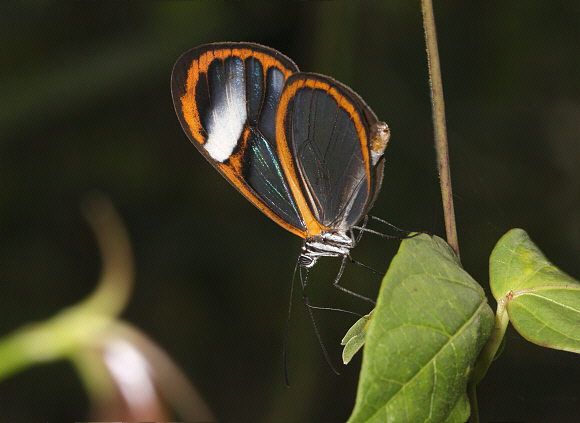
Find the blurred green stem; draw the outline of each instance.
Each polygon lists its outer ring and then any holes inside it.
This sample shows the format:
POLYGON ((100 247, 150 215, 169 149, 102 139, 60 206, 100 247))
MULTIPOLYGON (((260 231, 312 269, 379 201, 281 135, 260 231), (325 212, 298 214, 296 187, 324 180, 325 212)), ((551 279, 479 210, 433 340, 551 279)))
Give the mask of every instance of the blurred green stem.
POLYGON ((124 308, 130 296, 134 275, 132 255, 128 236, 122 223, 109 200, 101 195, 92 195, 83 202, 83 212, 95 235, 102 257, 102 275, 94 292, 83 301, 60 312, 53 317, 43 322, 26 325, 0 339, 0 381, 18 371, 35 363, 55 360, 69 356, 82 347, 91 343, 96 335, 111 323, 124 308))
POLYGON ((444 100, 439 57, 437 44, 435 23, 432 0, 421 0, 426 43, 431 93, 436 152, 444 212, 447 241, 459 259, 459 249, 455 218, 451 181, 448 145, 447 139, 444 100))

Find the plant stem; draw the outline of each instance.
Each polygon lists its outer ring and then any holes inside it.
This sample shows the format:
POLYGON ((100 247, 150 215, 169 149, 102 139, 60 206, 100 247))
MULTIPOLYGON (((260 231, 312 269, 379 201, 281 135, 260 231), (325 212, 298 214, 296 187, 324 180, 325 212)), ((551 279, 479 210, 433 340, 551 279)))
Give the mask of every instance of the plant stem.
POLYGON ((477 398, 476 391, 476 384, 468 384, 467 389, 467 393, 469 400, 471 413, 468 422, 471 423, 479 423, 479 418, 477 398))
POLYGON ((505 307, 506 299, 498 301, 493 330, 492 335, 484 347, 477 360, 471 374, 469 383, 477 384, 482 380, 495 357, 497 352, 501 345, 509 322, 509 316, 505 307))
POLYGON ((482 380, 490 366, 502 344, 506 329, 509 322, 509 316, 505 308, 506 298, 498 302, 492 335, 484 347, 478 358, 470 375, 467 388, 467 392, 469 397, 472 413, 469 421, 475 423, 479 423, 479 417, 477 413, 477 408, 476 385, 482 380))
POLYGON ((51 318, 42 322, 27 325, 5 336, 0 339, 0 381, 20 370, 36 363, 66 358, 80 348, 89 345, 96 335, 100 333, 114 321, 124 308, 130 296, 134 276, 133 261, 129 238, 124 226, 109 200, 99 195, 93 195, 84 202, 84 214, 95 234, 102 257, 103 269, 101 277, 94 292, 82 301, 61 311, 51 318))
POLYGON ((447 141, 444 100, 439 57, 437 44, 435 23, 432 0, 421 0, 426 43, 430 83, 433 118, 438 167, 444 212, 447 241, 459 258, 459 251, 452 192, 448 146, 447 141))

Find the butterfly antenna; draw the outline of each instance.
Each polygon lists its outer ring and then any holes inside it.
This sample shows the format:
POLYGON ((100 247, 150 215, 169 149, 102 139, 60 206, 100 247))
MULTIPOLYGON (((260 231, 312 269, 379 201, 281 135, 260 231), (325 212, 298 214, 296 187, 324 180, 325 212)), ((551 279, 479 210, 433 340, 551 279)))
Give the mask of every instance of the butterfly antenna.
POLYGON ((286 386, 290 387, 289 379, 288 374, 287 355, 288 343, 290 324, 290 320, 292 305, 294 286, 297 270, 299 266, 299 261, 297 260, 292 279, 289 304, 285 332, 283 347, 283 359, 284 375, 286 386))
POLYGON ((340 374, 333 365, 329 355, 323 342, 316 324, 314 316, 312 310, 313 306, 310 305, 308 298, 306 289, 309 270, 306 268, 306 276, 302 279, 302 268, 300 268, 300 277, 302 285, 303 291, 303 300, 306 305, 311 318, 316 335, 326 360, 329 365, 335 374, 340 375, 340 374))

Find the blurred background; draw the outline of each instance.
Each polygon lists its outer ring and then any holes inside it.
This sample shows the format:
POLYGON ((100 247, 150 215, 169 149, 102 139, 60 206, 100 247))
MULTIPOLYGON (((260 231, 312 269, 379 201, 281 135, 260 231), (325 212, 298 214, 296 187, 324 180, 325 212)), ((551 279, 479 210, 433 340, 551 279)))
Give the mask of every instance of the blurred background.
MULTIPOLYGON (((253 41, 276 48, 293 59, 302 70, 327 74, 352 87, 392 129, 382 190, 371 213, 403 228, 444 234, 434 150, 427 68, 419 2, 309 3, 143 3, 43 2, 0 2, 0 279, 0 336, 28 322, 42 320, 87 296, 99 277, 100 259, 93 235, 80 213, 80 202, 87 193, 97 190, 109 196, 127 225, 136 260, 136 287, 123 318, 144 331, 178 363, 220 421, 339 421, 347 419, 354 403, 361 356, 342 367, 340 339, 356 318, 331 312, 316 312, 316 320, 327 349, 342 375, 334 375, 325 361, 300 296, 295 299, 289 337, 288 364, 292 388, 284 385, 282 351, 291 277, 302 240, 274 224, 232 188, 191 145, 181 129, 173 109, 169 82, 173 63, 183 51, 204 43, 219 41, 253 41)), ((497 7, 469 2, 437 2, 435 9, 445 95, 461 259, 466 270, 488 290, 488 258, 495 243, 509 228, 523 227, 551 261, 573 277, 580 279, 580 2, 510 2, 497 7)), ((481 420, 531 420, 572 421, 580 410, 580 356, 546 349, 528 343, 510 328, 504 353, 478 388, 481 420)), ((30 368, 0 384, 0 421, 82 420, 88 418, 88 399, 73 368, 65 361, 30 368)), ((370 306, 331 287, 340 260, 322 260, 309 275, 311 303, 367 313, 370 306)), ((352 253, 355 259, 384 272, 399 243, 367 235, 352 253)), ((360 267, 348 266, 341 284, 367 296, 375 296, 381 279, 360 267)))

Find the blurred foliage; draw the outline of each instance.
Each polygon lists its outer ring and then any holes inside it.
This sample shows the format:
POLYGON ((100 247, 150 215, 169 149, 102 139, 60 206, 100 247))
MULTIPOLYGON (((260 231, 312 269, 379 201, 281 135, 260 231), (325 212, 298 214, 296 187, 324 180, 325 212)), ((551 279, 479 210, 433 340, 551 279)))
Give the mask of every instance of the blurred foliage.
MULTIPOLYGON (((302 70, 327 74, 351 86, 392 129, 384 185, 372 213, 406 229, 444 233, 434 157, 425 51, 419 2, 305 3, 108 3, 0 2, 0 230, 1 272, 0 295, 0 336, 28 321, 44 319, 88 295, 101 267, 93 238, 78 209, 84 193, 97 189, 109 195, 127 225, 135 253, 136 287, 125 316, 166 350, 185 371, 220 420, 345 420, 353 407, 360 361, 356 356, 337 378, 326 365, 304 307, 295 306, 290 331, 289 365, 292 388, 284 387, 281 352, 290 280, 301 241, 266 218, 225 182, 187 141, 172 110, 169 81, 173 61, 186 49, 212 41, 254 41, 276 48, 291 57, 302 70)), ((487 288, 488 258, 494 244, 510 227, 523 227, 551 261, 573 277, 580 277, 580 52, 579 2, 520 2, 492 5, 486 3, 446 2, 435 5, 446 104, 461 257, 466 270, 487 288)), ((508 329, 506 350, 478 388, 481 420, 568 420, 577 415, 580 365, 576 355, 535 347, 508 329)), ((28 370, 0 384, 0 420, 83 420, 88 405, 76 375, 65 365, 58 363, 28 370)), ((339 263, 331 259, 321 262, 309 276, 311 302, 368 313, 368 306, 330 287, 339 263)), ((383 271, 399 245, 367 235, 353 253, 355 259, 383 271)), ((355 319, 322 311, 315 315, 326 345, 337 364, 340 360, 340 338, 355 319)), ((344 274, 343 285, 369 296, 377 294, 380 278, 352 265, 344 274)))

